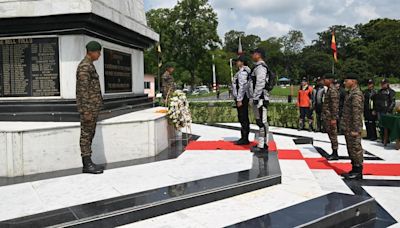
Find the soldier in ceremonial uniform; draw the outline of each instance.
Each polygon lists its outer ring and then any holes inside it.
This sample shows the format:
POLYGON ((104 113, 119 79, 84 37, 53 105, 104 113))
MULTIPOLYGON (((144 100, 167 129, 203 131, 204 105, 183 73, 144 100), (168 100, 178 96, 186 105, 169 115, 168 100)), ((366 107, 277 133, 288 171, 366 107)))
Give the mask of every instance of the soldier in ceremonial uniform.
POLYGON ((172 75, 175 70, 175 68, 174 64, 170 63, 167 63, 166 65, 166 69, 164 73, 161 78, 161 90, 163 97, 167 103, 170 96, 174 93, 175 89, 175 84, 174 79, 172 75))
POLYGON ((87 173, 98 174, 103 173, 104 168, 93 163, 91 159, 92 151, 91 147, 95 132, 98 118, 102 105, 103 100, 102 97, 99 77, 93 64, 93 62, 98 60, 101 54, 102 45, 95 41, 91 41, 86 46, 87 53, 84 59, 80 63, 77 69, 76 78, 77 81, 76 86, 76 97, 77 107, 80 114, 81 131, 80 136, 80 144, 83 167, 83 173, 87 173))
POLYGON ((265 55, 265 51, 261 49, 257 49, 252 52, 252 59, 255 63, 254 69, 252 70, 250 84, 250 94, 251 94, 253 110, 256 121, 256 123, 259 128, 259 133, 258 142, 257 146, 252 147, 251 151, 255 153, 264 153, 268 152, 268 137, 269 127, 267 119, 267 112, 269 104, 269 93, 266 87, 268 82, 269 84, 268 67, 264 61, 265 55))
POLYGON ((337 122, 339 118, 339 99, 340 97, 339 92, 333 83, 333 78, 327 78, 323 81, 325 85, 328 89, 325 95, 322 111, 322 118, 326 132, 327 132, 331 142, 332 148, 332 154, 326 159, 331 160, 339 160, 338 151, 338 140, 337 135, 338 131, 337 126, 337 122))
POLYGON ((344 103, 343 116, 341 122, 345 137, 348 153, 351 160, 352 165, 352 169, 349 173, 342 175, 347 179, 354 179, 359 180, 363 178, 363 154, 364 152, 361 143, 361 135, 363 127, 363 116, 362 118, 363 113, 364 97, 358 85, 358 75, 350 73, 346 75, 345 86, 349 91, 344 103))
POLYGON ((248 137, 250 132, 250 125, 248 113, 249 103, 249 83, 248 83, 251 71, 251 70, 247 65, 247 61, 244 56, 239 56, 236 60, 236 65, 239 70, 234 76, 232 82, 232 90, 238 114, 238 119, 241 125, 241 138, 234 143, 237 145, 246 145, 250 144, 248 137))

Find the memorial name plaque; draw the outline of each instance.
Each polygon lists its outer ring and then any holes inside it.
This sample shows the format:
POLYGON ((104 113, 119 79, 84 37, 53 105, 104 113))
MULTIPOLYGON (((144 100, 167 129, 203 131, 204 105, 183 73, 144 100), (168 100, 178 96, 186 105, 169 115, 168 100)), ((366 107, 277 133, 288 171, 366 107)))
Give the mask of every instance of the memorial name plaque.
POLYGON ((26 97, 31 96, 35 97, 52 96, 60 96, 59 63, 59 57, 58 38, 29 38, 25 39, 16 39, 0 40, 0 97, 26 97))
POLYGON ((132 92, 132 67, 131 56, 132 55, 114 50, 104 49, 104 67, 105 89, 105 93, 113 93, 132 92))

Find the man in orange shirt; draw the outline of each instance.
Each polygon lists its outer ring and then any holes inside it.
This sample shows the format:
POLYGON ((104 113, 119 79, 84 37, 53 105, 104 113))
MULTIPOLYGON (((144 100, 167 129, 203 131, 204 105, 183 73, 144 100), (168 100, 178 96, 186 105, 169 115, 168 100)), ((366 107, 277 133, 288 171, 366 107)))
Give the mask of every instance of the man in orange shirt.
POLYGON ((311 107, 312 107, 312 97, 313 87, 309 86, 308 82, 306 78, 303 78, 301 84, 300 88, 298 92, 298 99, 297 106, 299 107, 300 111, 299 126, 299 130, 304 130, 305 126, 305 120, 306 116, 309 122, 309 131, 313 131, 314 130, 313 125, 313 119, 311 107))

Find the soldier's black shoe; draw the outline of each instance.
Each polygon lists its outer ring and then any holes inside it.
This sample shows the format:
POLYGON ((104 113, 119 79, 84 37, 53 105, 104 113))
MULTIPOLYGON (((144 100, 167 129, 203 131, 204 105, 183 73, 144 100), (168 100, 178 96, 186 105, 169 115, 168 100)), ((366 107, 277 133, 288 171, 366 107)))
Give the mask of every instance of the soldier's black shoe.
POLYGON ((92 161, 90 156, 85 156, 87 157, 82 157, 83 168, 82 171, 84 173, 96 174, 100 174, 103 173, 104 169, 104 167, 97 165, 94 163, 92 161))
POLYGON ((363 173, 362 175, 363 167, 364 166, 353 166, 352 170, 349 173, 341 175, 347 180, 362 180, 363 178, 363 173))
POLYGON ((265 148, 260 148, 256 146, 254 146, 251 148, 251 152, 256 153, 268 153, 268 146, 263 147, 265 148))
POLYGON ((250 143, 251 142, 247 139, 239 139, 239 140, 234 142, 235 145, 249 145, 250 143))
POLYGON ((337 150, 334 150, 332 154, 327 157, 327 160, 330 161, 334 161, 339 160, 339 158, 337 150))

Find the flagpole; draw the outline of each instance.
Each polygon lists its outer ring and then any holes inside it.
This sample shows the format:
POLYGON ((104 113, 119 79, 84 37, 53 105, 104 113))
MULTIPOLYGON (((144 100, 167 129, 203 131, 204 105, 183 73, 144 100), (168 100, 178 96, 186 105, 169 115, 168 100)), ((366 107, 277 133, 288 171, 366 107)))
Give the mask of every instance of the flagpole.
POLYGON ((333 58, 332 63, 332 74, 335 75, 335 61, 333 58))
POLYGON ((158 67, 157 79, 158 91, 161 92, 161 85, 160 70, 160 57, 161 53, 159 52, 160 48, 158 45, 157 49, 158 57, 158 62, 157 69, 158 67))

